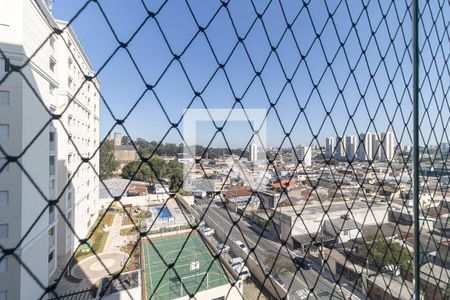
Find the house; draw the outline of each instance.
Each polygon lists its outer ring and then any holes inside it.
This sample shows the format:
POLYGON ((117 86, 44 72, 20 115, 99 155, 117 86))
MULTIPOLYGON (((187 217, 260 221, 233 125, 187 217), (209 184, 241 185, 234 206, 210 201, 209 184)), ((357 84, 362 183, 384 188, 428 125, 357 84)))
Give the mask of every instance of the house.
POLYGON ((296 183, 294 179, 280 179, 282 180, 278 180, 274 181, 271 185, 271 188, 275 190, 280 190, 285 188, 288 190, 295 188, 295 185, 296 183))
POLYGON ((253 211, 258 209, 260 205, 260 201, 259 197, 252 192, 248 187, 242 186, 232 186, 228 191, 224 193, 226 204, 229 209, 236 212, 249 211, 253 211))

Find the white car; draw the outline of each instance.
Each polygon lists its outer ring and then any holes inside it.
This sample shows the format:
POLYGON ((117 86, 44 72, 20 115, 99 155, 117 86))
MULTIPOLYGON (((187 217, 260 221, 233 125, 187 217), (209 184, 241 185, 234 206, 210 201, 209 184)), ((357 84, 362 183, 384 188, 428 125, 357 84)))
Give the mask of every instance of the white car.
POLYGON ((244 262, 242 258, 240 257, 234 257, 236 258, 232 258, 228 260, 228 263, 231 267, 233 269, 239 268, 244 265, 244 262))
POLYGON ((239 278, 239 279, 244 280, 251 277, 251 274, 249 270, 244 264, 233 269, 239 278))
POLYGON ((216 248, 218 253, 225 253, 229 252, 230 248, 230 246, 226 244, 221 244, 223 243, 219 244, 218 244, 216 248))
POLYGON ((248 254, 249 252, 249 250, 245 244, 241 241, 237 240, 236 242, 235 240, 235 244, 245 253, 248 254))
POLYGON ((202 229, 203 234, 206 236, 211 236, 215 233, 214 229, 207 227, 206 227, 202 229))

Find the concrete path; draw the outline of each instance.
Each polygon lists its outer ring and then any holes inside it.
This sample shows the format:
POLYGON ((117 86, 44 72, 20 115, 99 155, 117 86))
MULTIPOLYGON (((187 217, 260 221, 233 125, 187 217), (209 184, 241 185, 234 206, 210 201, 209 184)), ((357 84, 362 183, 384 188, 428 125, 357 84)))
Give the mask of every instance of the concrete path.
POLYGON ((113 221, 111 226, 104 231, 109 231, 108 237, 103 252, 98 254, 98 258, 95 256, 91 256, 83 260, 73 267, 71 272, 73 276, 82 279, 89 279, 92 283, 104 276, 106 276, 121 269, 128 256, 126 253, 120 252, 120 248, 131 240, 129 238, 120 236, 121 225, 123 218, 121 214, 115 214, 113 221))
POLYGON ((72 276, 82 279, 87 279, 92 283, 102 277, 113 273, 121 269, 126 259, 127 255, 121 252, 115 252, 111 253, 103 253, 98 255, 98 259, 95 255, 85 259, 72 268, 72 276))

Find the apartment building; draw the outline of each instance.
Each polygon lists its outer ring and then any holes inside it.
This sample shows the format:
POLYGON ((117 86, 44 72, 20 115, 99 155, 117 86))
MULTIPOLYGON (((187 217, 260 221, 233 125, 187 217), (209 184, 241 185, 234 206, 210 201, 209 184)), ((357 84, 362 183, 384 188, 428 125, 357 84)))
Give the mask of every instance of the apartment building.
POLYGON ((295 152, 292 156, 293 161, 301 163, 304 167, 310 167, 312 164, 312 156, 311 147, 303 145, 299 145, 301 146, 296 147, 295 152))
POLYGON ((344 136, 337 135, 336 137, 336 141, 335 154, 336 158, 341 159, 343 159, 345 156, 346 155, 345 151, 344 138, 345 140, 344 136))
POLYGON ((383 132, 381 135, 381 139, 383 143, 383 148, 381 158, 386 161, 391 161, 394 157, 395 150, 394 141, 394 136, 392 132, 383 132))
POLYGON ((249 157, 249 161, 253 162, 257 162, 258 160, 258 147, 256 143, 252 143, 250 147, 249 157))
POLYGON ((0 261, 0 299, 35 299, 46 293, 40 286, 48 286, 58 266, 66 264, 77 245, 78 238, 84 238, 96 218, 98 209, 98 179, 96 175, 99 167, 98 156, 94 154, 99 144, 99 82, 95 79, 84 83, 85 75, 93 76, 92 68, 74 32, 65 22, 54 20, 42 0, 0 0, 0 48, 4 53, 0 57, 0 105, 0 145, 9 156, 20 156, 18 161, 24 168, 13 162, 1 167, 7 162, 4 156, 0 158, 0 245, 5 249, 13 249, 19 260, 8 255, 0 261), (25 64, 18 72, 14 72, 5 77, 8 71, 25 64), (51 206, 47 200, 56 200, 59 209, 51 206), (51 120, 51 113, 61 115, 60 119, 51 120), (58 29, 64 29, 59 35, 58 29))
POLYGON ((326 149, 325 153, 326 157, 332 157, 334 155, 335 149, 335 138, 333 137, 327 137, 326 140, 326 149))
POLYGON ((355 156, 356 152, 357 148, 356 150, 357 145, 356 142, 356 138, 354 135, 350 135, 345 137, 345 147, 346 155, 349 160, 353 160, 355 156))
POLYGON ((367 132, 368 133, 360 133, 359 136, 359 146, 357 150, 357 158, 360 160, 366 161, 367 160, 371 160, 373 156, 372 155, 372 137, 371 133, 367 132))

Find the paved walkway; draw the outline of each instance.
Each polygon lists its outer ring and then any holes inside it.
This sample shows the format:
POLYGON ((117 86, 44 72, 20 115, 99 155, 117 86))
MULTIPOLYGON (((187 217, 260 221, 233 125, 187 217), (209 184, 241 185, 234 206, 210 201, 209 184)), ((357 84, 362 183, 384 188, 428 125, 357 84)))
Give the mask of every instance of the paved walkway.
POLYGON ((120 251, 121 247, 131 241, 135 237, 124 237, 120 235, 121 226, 123 218, 121 214, 115 214, 112 224, 108 229, 107 227, 105 231, 109 232, 108 237, 103 252, 98 254, 98 258, 95 256, 91 256, 83 260, 73 267, 71 273, 73 276, 81 279, 87 279, 93 282, 104 276, 106 276, 121 269, 128 256, 129 255, 120 251))
POLYGON ((115 252, 111 253, 103 253, 98 255, 98 259, 95 255, 85 259, 72 268, 72 276, 82 279, 87 279, 93 283, 97 280, 102 277, 113 273, 119 270, 123 267, 123 264, 126 259, 127 255, 121 252, 115 252))

